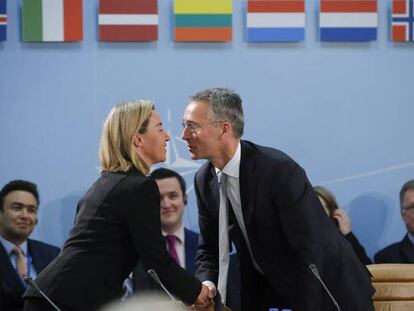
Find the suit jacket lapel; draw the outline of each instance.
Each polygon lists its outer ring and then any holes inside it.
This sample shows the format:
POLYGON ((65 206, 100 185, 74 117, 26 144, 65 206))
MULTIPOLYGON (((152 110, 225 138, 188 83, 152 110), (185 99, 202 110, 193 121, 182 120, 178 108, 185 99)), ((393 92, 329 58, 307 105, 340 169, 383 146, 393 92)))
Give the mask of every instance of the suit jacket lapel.
POLYGON ((210 177, 209 175, 210 180, 208 182, 211 193, 211 197, 209 198, 208 199, 208 207, 213 211, 214 215, 218 217, 219 211, 220 197, 219 193, 218 182, 216 173, 215 168, 212 164, 210 170, 210 177))
POLYGON ((0 286, 4 288, 8 292, 23 293, 25 289, 23 283, 18 274, 16 270, 10 261, 9 257, 6 251, 0 242, 0 276, 5 279, 0 280, 0 286))
POLYGON ((36 272, 41 271, 44 267, 44 265, 42 261, 43 257, 41 253, 38 252, 41 251, 37 248, 35 246, 29 238, 28 243, 28 249, 29 253, 31 256, 32 264, 36 272))
POLYGON ((410 263, 414 263, 414 247, 407 234, 403 240, 403 246, 402 251, 410 263))
POLYGON ((247 229, 250 227, 255 205, 255 194, 258 182, 257 177, 255 174, 256 162, 254 151, 245 141, 241 141, 241 152, 240 171, 239 175, 240 189, 241 204, 245 225, 248 232, 251 230, 247 229))

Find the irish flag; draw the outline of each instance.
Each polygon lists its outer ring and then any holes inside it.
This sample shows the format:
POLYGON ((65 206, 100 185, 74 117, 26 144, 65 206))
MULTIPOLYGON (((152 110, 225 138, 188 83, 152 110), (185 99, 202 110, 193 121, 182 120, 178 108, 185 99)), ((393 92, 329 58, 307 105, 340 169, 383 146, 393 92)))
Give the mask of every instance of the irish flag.
POLYGON ((82 0, 23 0, 23 12, 22 17, 23 41, 28 42, 52 42, 75 41, 80 41, 83 39, 82 0))

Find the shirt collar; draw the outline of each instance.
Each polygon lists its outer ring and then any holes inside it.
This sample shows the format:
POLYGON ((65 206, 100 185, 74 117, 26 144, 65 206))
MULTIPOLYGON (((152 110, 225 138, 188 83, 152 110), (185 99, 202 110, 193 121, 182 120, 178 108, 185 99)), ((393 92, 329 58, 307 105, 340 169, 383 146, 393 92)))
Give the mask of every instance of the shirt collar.
MULTIPOLYGON (((185 239, 184 226, 181 226, 177 231, 173 233, 172 234, 176 236, 178 241, 181 243, 184 243, 185 239)), ((168 233, 164 231, 162 231, 162 233, 164 237, 171 233, 168 233)))
MULTIPOLYGON (((235 178, 239 178, 240 167, 241 155, 241 144, 239 141, 236 151, 233 156, 223 169, 222 172, 228 176, 234 177, 235 178)), ((215 168, 216 172, 221 171, 217 168, 215 168)))
MULTIPOLYGON (((15 244, 5 239, 1 236, 0 237, 0 241, 3 245, 8 255, 10 256, 13 250, 16 246, 15 244)), ((25 255, 29 254, 28 253, 27 251, 28 249, 28 244, 26 239, 26 241, 19 245, 25 255)))

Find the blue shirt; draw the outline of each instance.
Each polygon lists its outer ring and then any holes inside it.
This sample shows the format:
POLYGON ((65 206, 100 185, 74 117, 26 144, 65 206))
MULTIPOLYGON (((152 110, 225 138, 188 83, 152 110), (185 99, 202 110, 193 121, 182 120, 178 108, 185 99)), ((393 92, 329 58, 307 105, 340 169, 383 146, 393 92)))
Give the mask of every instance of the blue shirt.
MULTIPOLYGON (((17 257, 13 252, 13 250, 16 246, 15 244, 5 239, 1 236, 0 237, 0 241, 3 246, 4 247, 9 258, 14 268, 16 269, 16 265, 17 257)), ((30 254, 28 254, 28 245, 27 240, 22 243, 22 244, 18 245, 22 250, 24 255, 28 258, 28 269, 30 277, 35 278, 36 278, 37 274, 37 273, 33 265, 30 254)))

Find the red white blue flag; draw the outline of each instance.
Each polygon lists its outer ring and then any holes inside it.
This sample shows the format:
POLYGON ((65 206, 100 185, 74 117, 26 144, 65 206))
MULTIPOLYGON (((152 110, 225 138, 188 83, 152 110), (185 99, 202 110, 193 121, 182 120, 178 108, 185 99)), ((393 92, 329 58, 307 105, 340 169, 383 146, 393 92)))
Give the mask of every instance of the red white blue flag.
POLYGON ((321 41, 375 41, 377 38, 378 16, 377 9, 377 0, 321 0, 320 5, 320 37, 321 41))
POLYGON ((7 15, 6 4, 6 0, 0 0, 0 42, 6 40, 7 36, 6 32, 7 28, 7 15))
POLYGON ((277 42, 279 41, 286 42, 304 41, 305 25, 305 0, 248 0, 247 7, 247 41, 252 42, 277 42))
POLYGON ((413 0, 393 0, 392 5, 392 41, 414 41, 414 9, 413 0))

